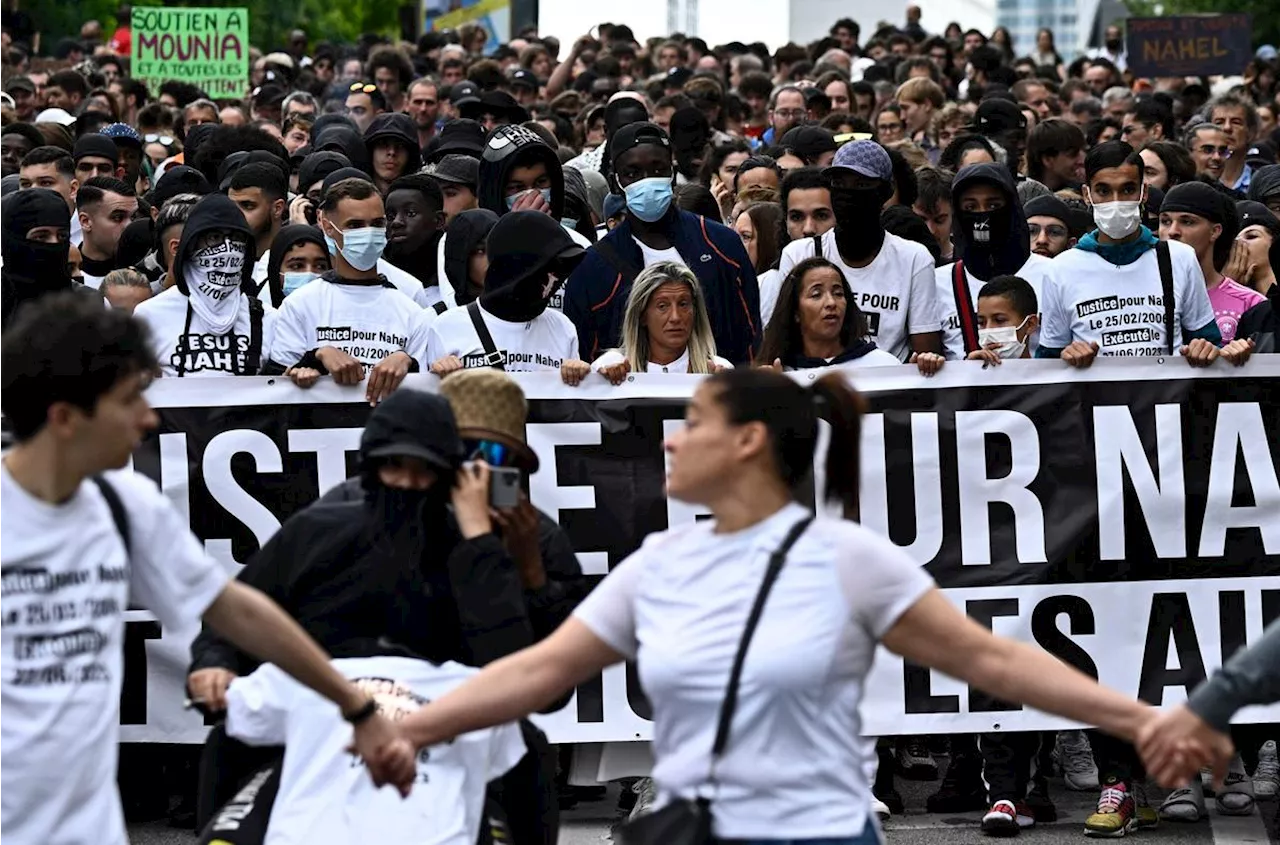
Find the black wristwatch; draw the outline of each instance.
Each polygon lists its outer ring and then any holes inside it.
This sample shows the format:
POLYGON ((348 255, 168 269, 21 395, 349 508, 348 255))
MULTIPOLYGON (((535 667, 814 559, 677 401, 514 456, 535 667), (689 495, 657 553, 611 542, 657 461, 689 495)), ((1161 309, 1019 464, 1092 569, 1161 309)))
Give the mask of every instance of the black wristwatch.
POLYGON ((365 704, 355 711, 350 713, 343 713, 343 718, 354 726, 358 726, 369 719, 378 711, 379 707, 375 699, 369 698, 365 704))

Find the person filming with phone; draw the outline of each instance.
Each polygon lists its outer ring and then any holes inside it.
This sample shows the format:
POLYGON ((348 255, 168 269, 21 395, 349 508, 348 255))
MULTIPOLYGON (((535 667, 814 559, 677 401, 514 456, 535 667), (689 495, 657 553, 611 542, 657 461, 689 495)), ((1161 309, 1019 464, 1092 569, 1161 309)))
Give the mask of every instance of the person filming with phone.
MULTIPOLYGON (((566 619, 586 593, 586 584, 570 543, 556 523, 533 509, 524 490, 527 474, 538 470, 537 457, 524 441, 526 402, 517 383, 494 369, 453 374, 441 384, 441 395, 406 389, 395 392, 372 411, 360 440, 360 475, 331 489, 317 502, 292 515, 237 576, 271 596, 335 657, 359 656, 390 643, 436 664, 451 660, 478 668, 542 639, 566 619)), ((194 642, 187 686, 191 699, 215 714, 225 709, 227 685, 257 668, 253 659, 206 629, 194 642)), ((201 820, 226 801, 249 775, 271 762, 270 752, 248 748, 214 731, 207 747, 201 787, 201 820)), ((545 817, 555 806, 550 778, 536 777, 546 796, 525 798, 528 812, 545 817)), ((531 769, 547 771, 546 741, 529 741, 531 769)))

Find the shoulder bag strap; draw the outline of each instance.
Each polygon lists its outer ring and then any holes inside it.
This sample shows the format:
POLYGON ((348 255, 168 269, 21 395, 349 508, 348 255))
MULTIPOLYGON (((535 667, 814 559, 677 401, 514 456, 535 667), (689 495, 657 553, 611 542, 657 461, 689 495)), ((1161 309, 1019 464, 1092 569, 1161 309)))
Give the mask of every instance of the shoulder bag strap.
POLYGON ((630 284, 640 273, 641 269, 634 266, 630 261, 626 260, 607 238, 599 239, 594 245, 594 249, 621 275, 624 282, 630 284))
POLYGON ((188 302, 183 330, 178 340, 178 348, 180 353, 178 356, 178 362, 176 367, 177 373, 177 377, 185 377, 185 364, 187 360, 187 356, 191 354, 190 342, 187 343, 187 347, 185 352, 180 351, 183 343, 189 336, 194 313, 188 295, 188 302))
POLYGON ((822 238, 822 234, 815 234, 812 238, 814 249, 814 257, 820 258, 824 257, 822 238))
POLYGON ((92 481, 99 489, 109 508, 115 526, 122 539, 126 552, 127 558, 131 553, 131 543, 130 539, 128 515, 122 500, 113 486, 101 476, 91 476, 92 481))
POLYGON ((966 356, 979 348, 977 327, 967 275, 964 269, 962 260, 957 260, 953 266, 953 292, 966 356))
POLYGON ((712 763, 721 756, 726 746, 736 705, 740 680, 747 651, 762 614, 767 599, 791 548, 814 519, 812 514, 794 524, 783 542, 771 556, 763 581, 748 618, 732 667, 723 704, 721 708, 712 753, 712 763))
POLYGON ((473 301, 467 305, 467 310, 475 330, 485 352, 485 360, 486 366, 505 371, 505 356, 497 350, 496 345, 480 311, 478 301, 473 301))
POLYGON ((261 369, 261 360, 263 341, 263 327, 265 315, 265 310, 262 302, 255 297, 249 297, 250 340, 249 346, 246 352, 244 368, 241 375, 257 375, 261 369))
POLYGON ((1166 339, 1166 347, 1167 355, 1173 356, 1175 345, 1174 331, 1175 323, 1175 310, 1173 277, 1169 247, 1167 241, 1159 241, 1156 246, 1156 251, 1161 282, 1165 317, 1166 339))

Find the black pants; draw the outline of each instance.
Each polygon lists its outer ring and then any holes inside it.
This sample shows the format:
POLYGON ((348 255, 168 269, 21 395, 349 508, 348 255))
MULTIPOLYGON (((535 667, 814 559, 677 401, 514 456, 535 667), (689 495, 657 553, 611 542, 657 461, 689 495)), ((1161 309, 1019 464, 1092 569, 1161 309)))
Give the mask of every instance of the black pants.
POLYGON ((1023 801, 1027 796, 1033 777, 1037 773, 1042 740, 1041 732, 1015 732, 1011 733, 983 733, 979 739, 979 747, 983 760, 983 779, 987 787, 989 804, 1004 799, 1017 803, 1023 801))
POLYGON ((1134 746, 1125 741, 1098 730, 1090 730, 1088 734, 1099 776, 1099 782, 1104 785, 1110 780, 1121 782, 1131 786, 1135 783, 1139 783, 1146 779, 1145 768, 1134 746))
MULTIPOLYGON (((199 764, 199 780, 197 792, 196 830, 203 830, 219 809, 223 808, 254 775, 266 767, 279 762, 283 755, 283 748, 250 746, 228 736, 223 725, 219 724, 212 728, 206 739, 199 764)), ((272 801, 267 803, 268 813, 276 791, 271 790, 272 801)))

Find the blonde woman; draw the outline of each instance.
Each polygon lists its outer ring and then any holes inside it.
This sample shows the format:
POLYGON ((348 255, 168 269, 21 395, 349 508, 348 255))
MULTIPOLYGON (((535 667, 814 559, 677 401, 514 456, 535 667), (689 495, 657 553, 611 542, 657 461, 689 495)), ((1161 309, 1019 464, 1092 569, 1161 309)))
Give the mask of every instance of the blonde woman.
POLYGON ((577 360, 565 361, 561 369, 563 382, 575 387, 592 371, 599 372, 615 385, 621 384, 631 372, 647 372, 708 374, 733 367, 730 362, 716 355, 715 343, 702 291, 694 273, 681 262, 661 261, 646 268, 636 279, 631 288, 623 321, 621 347, 606 352, 590 364, 577 360))

